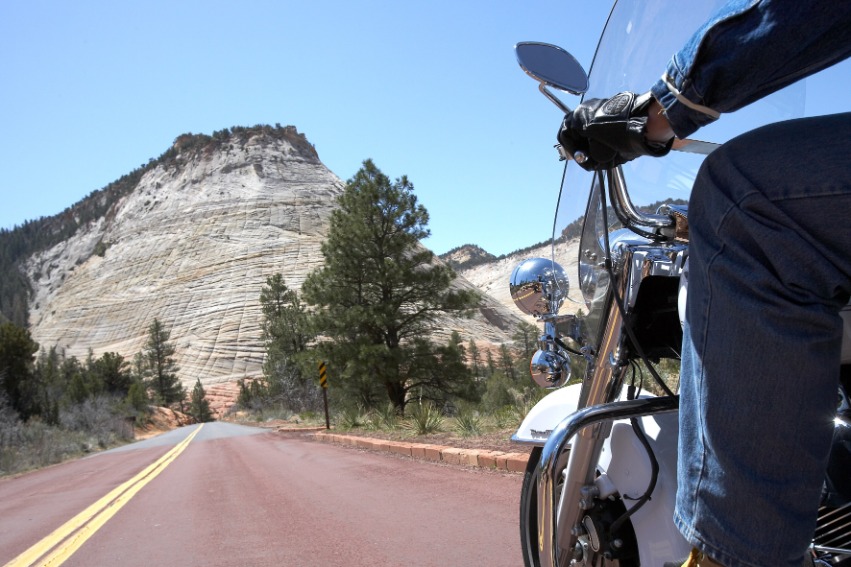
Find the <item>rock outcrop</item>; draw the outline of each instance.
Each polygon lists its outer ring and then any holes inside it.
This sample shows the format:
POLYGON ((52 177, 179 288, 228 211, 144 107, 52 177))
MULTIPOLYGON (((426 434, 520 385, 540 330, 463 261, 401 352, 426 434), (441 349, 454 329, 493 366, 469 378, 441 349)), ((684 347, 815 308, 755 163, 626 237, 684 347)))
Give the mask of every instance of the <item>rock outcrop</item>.
MULTIPOLYGON (((299 289, 307 274, 323 262, 319 246, 327 233, 329 217, 345 184, 322 164, 312 146, 290 126, 284 129, 242 129, 206 137, 206 145, 183 135, 154 167, 147 167, 137 186, 111 206, 106 214, 79 229, 73 237, 30 258, 26 268, 35 293, 30 305, 31 336, 44 348, 59 347, 67 356, 86 357, 90 349, 96 357, 105 352, 117 352, 129 360, 142 350, 150 323, 157 317, 170 332, 181 379, 189 390, 199 377, 205 387, 260 375, 264 353, 261 335, 262 316, 258 296, 268 276, 281 272, 288 287, 299 289)), ((464 339, 499 343, 510 339, 520 313, 487 297, 474 319, 446 319, 441 335, 458 330, 464 339)), ((476 285, 461 280, 457 285, 476 285)), ((233 395, 226 387, 221 394, 233 395)))
POLYGON ((130 358, 142 349, 150 323, 157 317, 170 330, 181 378, 189 384, 199 377, 205 385, 232 380, 256 373, 263 357, 259 292, 268 276, 281 271, 288 285, 298 288, 307 273, 321 262, 320 245, 327 230, 328 217, 344 184, 322 164, 303 136, 279 137, 261 134, 234 136, 216 149, 185 156, 178 153, 175 163, 150 169, 133 192, 114 205, 108 214, 80 230, 74 237, 30 259, 27 270, 36 292, 30 311, 32 336, 44 347, 57 346, 70 356, 84 357, 90 348, 96 356, 109 350, 130 358))
POLYGON ((571 278, 571 291, 569 296, 572 301, 566 302, 561 312, 566 313, 573 313, 584 307, 575 277, 578 261, 578 239, 558 243, 554 254, 551 244, 546 244, 531 248, 487 261, 480 261, 473 263, 472 267, 460 267, 456 270, 463 280, 470 282, 476 289, 494 299, 515 316, 534 324, 535 318, 523 314, 515 307, 509 291, 509 282, 514 268, 525 259, 535 257, 552 258, 553 254, 571 278))

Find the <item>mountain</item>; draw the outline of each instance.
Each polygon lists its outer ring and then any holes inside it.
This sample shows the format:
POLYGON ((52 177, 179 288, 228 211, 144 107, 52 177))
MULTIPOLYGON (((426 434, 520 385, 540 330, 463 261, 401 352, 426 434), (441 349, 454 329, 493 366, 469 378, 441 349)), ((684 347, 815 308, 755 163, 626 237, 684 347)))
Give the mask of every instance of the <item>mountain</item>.
MULTIPOLYGON (((532 317, 521 313, 514 304, 510 294, 509 283, 514 268, 525 259, 537 257, 550 258, 554 256, 572 279, 577 272, 578 254, 578 237, 565 241, 558 241, 554 250, 550 242, 538 244, 498 257, 488 253, 476 245, 465 245, 441 255, 441 259, 452 265, 461 279, 468 282, 481 292, 512 311, 517 316, 529 323, 535 324, 536 320, 532 317)), ((574 303, 568 302, 563 309, 563 313, 574 312, 583 306, 575 280, 572 280, 570 297, 574 303)))
MULTIPOLYGON (((26 255, 25 272, 31 291, 27 310, 32 337, 44 348, 59 347, 68 356, 85 358, 90 350, 96 357, 105 352, 116 352, 129 359, 142 350, 150 323, 157 317, 171 333, 181 380, 190 387, 198 377, 205 386, 230 383, 240 378, 260 376, 264 352, 261 334, 262 317, 258 295, 268 276, 281 272, 288 287, 299 289, 307 274, 323 262, 320 246, 327 233, 329 217, 345 184, 322 164, 313 146, 293 127, 263 127, 226 129, 211 136, 183 135, 158 159, 130 175, 120 187, 97 192, 63 213, 63 218, 42 219, 37 227, 50 227, 57 236, 42 250, 26 255)), ((517 310, 487 296, 472 320, 445 318, 440 337, 457 330, 464 339, 492 345, 509 340, 520 319, 517 310)), ((459 277, 458 286, 479 287, 459 277)))
POLYGON ((497 260, 496 256, 473 244, 465 244, 440 255, 440 258, 451 266, 456 272, 471 268, 475 266, 497 260))

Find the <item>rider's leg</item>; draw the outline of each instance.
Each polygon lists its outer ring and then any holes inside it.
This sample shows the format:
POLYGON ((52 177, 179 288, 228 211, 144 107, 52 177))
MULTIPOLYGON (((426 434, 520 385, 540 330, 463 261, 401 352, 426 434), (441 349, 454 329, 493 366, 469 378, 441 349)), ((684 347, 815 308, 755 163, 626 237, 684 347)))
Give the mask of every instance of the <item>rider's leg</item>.
POLYGON ((741 136, 709 155, 696 181, 688 215, 691 229, 688 304, 681 379, 679 486, 675 521, 688 541, 727 567, 799 567, 813 532, 836 407, 842 325, 838 310, 848 301, 851 275, 851 114, 778 123, 741 136))

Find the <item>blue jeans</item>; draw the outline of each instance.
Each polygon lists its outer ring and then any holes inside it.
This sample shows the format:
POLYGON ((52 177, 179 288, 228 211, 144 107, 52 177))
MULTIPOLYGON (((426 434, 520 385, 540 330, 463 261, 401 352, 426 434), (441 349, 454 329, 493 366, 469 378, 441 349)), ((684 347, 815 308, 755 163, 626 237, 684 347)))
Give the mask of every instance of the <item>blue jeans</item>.
POLYGON ((689 209, 690 245, 688 302, 682 360, 678 487, 675 522, 688 541, 727 567, 799 567, 813 533, 833 428, 839 375, 842 323, 838 314, 851 294, 851 113, 771 124, 732 140, 707 158, 695 183, 689 209))

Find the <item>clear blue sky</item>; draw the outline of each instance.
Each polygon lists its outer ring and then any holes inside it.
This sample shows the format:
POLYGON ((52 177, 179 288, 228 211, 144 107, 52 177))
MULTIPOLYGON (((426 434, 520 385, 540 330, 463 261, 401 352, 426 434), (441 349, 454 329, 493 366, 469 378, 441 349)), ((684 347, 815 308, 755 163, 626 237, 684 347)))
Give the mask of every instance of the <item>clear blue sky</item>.
POLYGON ((561 116, 516 64, 512 47, 519 40, 539 40, 563 45, 588 67, 610 4, 575 0, 371 0, 181 1, 3 0, 0 13, 0 228, 10 228, 27 220, 53 215, 168 149, 179 133, 207 133, 237 125, 271 124, 294 125, 314 144, 324 164, 345 181, 370 157, 391 178, 407 175, 431 216, 428 246, 439 254, 464 243, 475 243, 498 255, 548 238, 562 168, 552 148, 561 116))

